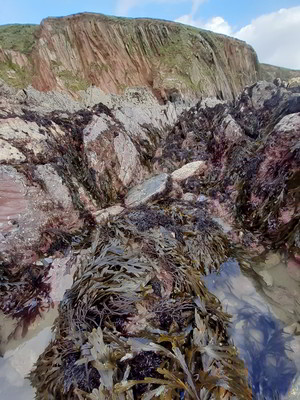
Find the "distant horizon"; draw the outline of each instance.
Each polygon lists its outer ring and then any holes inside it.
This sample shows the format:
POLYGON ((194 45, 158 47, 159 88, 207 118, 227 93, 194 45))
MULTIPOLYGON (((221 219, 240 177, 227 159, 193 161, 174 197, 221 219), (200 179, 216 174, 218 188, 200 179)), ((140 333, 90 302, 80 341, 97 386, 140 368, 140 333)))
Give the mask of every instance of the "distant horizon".
POLYGON ((81 0, 47 0, 41 5, 38 0, 27 0, 25 5, 22 0, 12 0, 1 5, 0 26, 11 25, 39 25, 45 18, 61 18, 83 13, 100 14, 113 17, 121 17, 145 19, 156 19, 164 21, 177 22, 237 38, 246 42, 254 48, 261 63, 279 66, 283 68, 296 70, 300 70, 300 52, 298 40, 300 21, 300 9, 299 0, 256 0, 242 4, 234 0, 112 0, 109 4, 105 1, 99 0, 86 0, 83 7, 81 0))

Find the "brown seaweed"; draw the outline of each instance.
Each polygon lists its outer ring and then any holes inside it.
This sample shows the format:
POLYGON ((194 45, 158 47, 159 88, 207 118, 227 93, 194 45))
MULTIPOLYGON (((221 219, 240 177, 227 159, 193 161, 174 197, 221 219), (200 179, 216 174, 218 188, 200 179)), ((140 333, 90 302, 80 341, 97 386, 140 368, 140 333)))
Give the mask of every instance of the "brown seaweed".
POLYGON ((123 399, 127 398, 148 399, 156 397, 174 399, 182 396, 186 399, 227 398, 252 399, 251 391, 247 382, 247 372, 226 332, 231 317, 222 311, 220 303, 206 288, 201 279, 202 274, 217 271, 221 263, 229 257, 237 254, 217 225, 195 207, 175 201, 165 207, 161 205, 128 211, 124 216, 99 229, 90 251, 90 257, 77 271, 73 286, 65 295, 56 324, 56 337, 40 357, 30 378, 37 391, 37 399, 123 399), (95 378, 96 370, 100 377, 100 382, 95 378))

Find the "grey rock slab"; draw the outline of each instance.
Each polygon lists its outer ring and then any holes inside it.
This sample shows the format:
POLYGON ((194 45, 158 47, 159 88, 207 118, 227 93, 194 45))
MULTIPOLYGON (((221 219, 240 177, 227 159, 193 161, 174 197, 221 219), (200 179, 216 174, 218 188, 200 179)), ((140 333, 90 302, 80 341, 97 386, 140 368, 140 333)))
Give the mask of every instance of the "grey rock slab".
POLYGON ((136 186, 130 190, 125 200, 125 205, 128 207, 135 207, 139 205, 144 204, 154 199, 158 196, 163 194, 168 191, 170 179, 170 175, 163 172, 162 174, 154 176, 151 178, 136 186))

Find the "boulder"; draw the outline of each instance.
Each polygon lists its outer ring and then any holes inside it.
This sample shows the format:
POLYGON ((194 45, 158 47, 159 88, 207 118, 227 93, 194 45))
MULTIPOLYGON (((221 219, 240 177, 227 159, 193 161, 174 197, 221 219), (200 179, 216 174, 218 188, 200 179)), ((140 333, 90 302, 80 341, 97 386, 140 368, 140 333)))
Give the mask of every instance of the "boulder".
POLYGON ((194 161, 183 166, 179 169, 175 170, 171 175, 172 179, 175 181, 180 182, 189 178, 193 176, 197 176, 204 173, 206 170, 206 163, 203 161, 194 161))
POLYGON ((165 173, 152 177, 141 184, 136 186, 131 189, 125 199, 125 205, 128 207, 136 207, 140 205, 145 204, 150 201, 152 201, 162 196, 171 189, 170 179, 170 175, 165 173))

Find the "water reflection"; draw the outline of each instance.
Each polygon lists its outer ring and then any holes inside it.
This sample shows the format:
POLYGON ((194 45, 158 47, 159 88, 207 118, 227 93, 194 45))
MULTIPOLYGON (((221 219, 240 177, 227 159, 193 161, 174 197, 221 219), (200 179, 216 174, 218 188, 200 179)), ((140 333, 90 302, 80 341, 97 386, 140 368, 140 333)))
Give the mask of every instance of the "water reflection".
POLYGON ((276 318, 263 295, 259 294, 253 280, 243 274, 236 260, 230 260, 223 264, 219 273, 212 274, 204 278, 206 285, 220 300, 225 310, 233 316, 229 332, 232 338, 248 368, 249 374, 249 380, 253 390, 254 398, 259 399, 273 400, 277 398, 284 399, 294 379, 299 372, 291 355, 292 351, 290 346, 293 336, 284 332, 282 322, 276 318))

